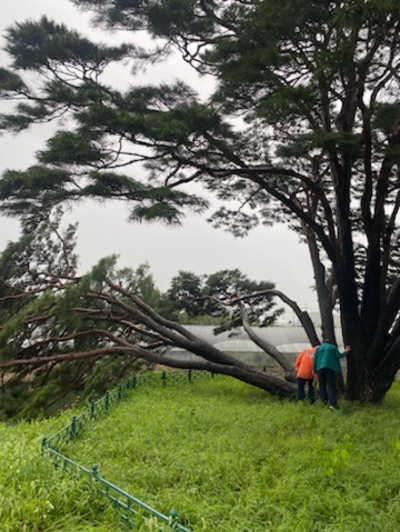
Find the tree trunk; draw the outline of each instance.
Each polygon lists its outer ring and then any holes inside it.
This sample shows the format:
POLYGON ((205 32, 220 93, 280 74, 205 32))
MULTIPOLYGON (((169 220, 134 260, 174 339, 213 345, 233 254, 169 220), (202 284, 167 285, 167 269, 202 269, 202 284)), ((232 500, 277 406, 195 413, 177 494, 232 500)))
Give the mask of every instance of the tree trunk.
POLYGON ((295 396, 296 391, 296 387, 294 384, 277 377, 272 376, 257 370, 247 369, 232 366, 224 368, 223 374, 231 376, 237 379, 257 387, 270 393, 289 398, 295 396))
POLYGON ((382 339, 380 351, 380 364, 372 363, 377 360, 378 356, 375 350, 367 348, 362 337, 348 356, 348 371, 345 398, 352 401, 380 403, 395 380, 398 364, 395 356, 393 361, 390 361, 392 352, 400 347, 395 345, 385 349, 383 340, 382 339), (384 356, 387 351, 388 355, 384 356))
POLYGON ((333 304, 332 287, 327 284, 325 267, 321 261, 318 247, 316 241, 315 234, 307 228, 304 228, 304 232, 306 236, 312 264, 316 286, 317 299, 321 318, 323 338, 327 339, 336 344, 336 338, 334 326, 333 311, 333 304))
MULTIPOLYGON (((284 397, 294 397, 296 390, 296 385, 283 379, 254 368, 253 367, 238 360, 232 358, 233 363, 227 364, 223 364, 201 358, 197 360, 177 360, 136 345, 128 350, 148 361, 174 368, 208 371, 217 374, 228 375, 266 391, 284 397)), ((197 356, 202 356, 197 353, 197 356)))
POLYGON ((396 376, 396 372, 391 371, 369 372, 365 371, 365 368, 360 367, 360 371, 353 373, 352 377, 348 379, 347 387, 345 395, 345 398, 351 401, 356 401, 370 403, 380 403, 384 398, 386 394, 392 385, 396 376))
POLYGON ((291 382, 297 382, 296 373, 292 362, 291 362, 277 349, 271 344, 257 335, 250 326, 246 310, 243 304, 240 304, 240 308, 242 319, 243 328, 246 332, 251 340, 266 353, 272 357, 281 367, 285 373, 285 379, 291 382))

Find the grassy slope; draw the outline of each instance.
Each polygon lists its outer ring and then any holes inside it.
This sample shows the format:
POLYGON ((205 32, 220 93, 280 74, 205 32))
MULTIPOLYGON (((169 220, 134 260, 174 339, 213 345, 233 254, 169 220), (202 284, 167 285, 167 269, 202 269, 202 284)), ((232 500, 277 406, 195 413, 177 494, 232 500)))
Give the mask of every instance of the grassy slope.
MULTIPOLYGON (((84 465, 99 464, 101 475, 166 514, 173 507, 177 508, 181 519, 195 531, 246 532, 376 532, 398 532, 400 520, 400 386, 396 385, 382 406, 362 406, 343 404, 340 412, 331 411, 319 405, 296 404, 277 400, 256 389, 229 379, 219 378, 214 381, 198 381, 155 390, 141 389, 109 416, 93 427, 69 455, 84 465)), ((0 427, 0 532, 68 532, 118 530, 117 520, 111 511, 102 512, 100 503, 91 498, 86 487, 69 481, 40 460, 38 450, 41 434, 50 434, 67 422, 65 417, 40 424, 0 427)))
POLYGON ((50 465, 42 460, 40 452, 42 436, 52 434, 69 423, 72 414, 68 413, 48 421, 27 423, 22 421, 16 425, 8 426, 0 423, 0 532, 106 532, 119 530, 118 521, 112 511, 103 509, 103 505, 92 497, 86 482, 71 482, 67 476, 59 473, 50 465))

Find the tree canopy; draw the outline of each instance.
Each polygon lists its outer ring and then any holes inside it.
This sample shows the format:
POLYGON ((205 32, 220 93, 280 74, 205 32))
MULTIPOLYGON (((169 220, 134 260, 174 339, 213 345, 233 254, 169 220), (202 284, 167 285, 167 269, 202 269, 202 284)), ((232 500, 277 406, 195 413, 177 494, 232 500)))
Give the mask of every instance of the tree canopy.
MULTIPOLYGON (((84 298, 80 297, 91 278, 93 288, 101 283, 102 271, 115 263, 115 258, 105 259, 82 279, 77 276, 77 257, 75 253, 75 238, 76 226, 61 227, 61 212, 38 224, 24 223, 20 241, 10 242, 0 257, 0 276, 1 280, 0 303, 0 418, 17 416, 33 417, 43 414, 48 414, 75 401, 78 396, 84 399, 104 392, 135 368, 142 366, 144 362, 136 363, 136 356, 107 357, 107 348, 113 335, 118 333, 118 327, 113 321, 97 323, 82 320, 78 313, 71 312, 71 306, 79 302, 84 305, 84 298), (71 352, 81 354, 70 357, 71 352), (40 363, 31 362, 39 359, 40 363)), ((145 299, 156 308, 161 297, 146 264, 135 270, 119 269, 119 275, 130 289, 145 299)))
POLYGON ((202 323, 214 325, 216 333, 226 330, 231 330, 242 325, 242 316, 238 307, 230 305, 231 301, 256 292, 263 292, 259 297, 252 297, 250 304, 243 300, 248 315, 248 319, 251 324, 257 326, 267 326, 275 322, 278 316, 282 313, 282 309, 272 310, 274 304, 269 296, 263 291, 274 290, 274 284, 266 281, 259 282, 251 280, 237 268, 232 270, 221 270, 209 275, 198 275, 188 271, 180 271, 178 275, 172 278, 170 288, 165 295, 172 308, 180 311, 177 319, 182 323, 202 323))
MULTIPOLYGON (((176 322, 182 320, 181 311, 185 309, 185 317, 191 316, 194 323, 202 323, 206 315, 217 331, 235 329, 242 321, 238 303, 232 304, 232 298, 247 295, 239 289, 257 288, 269 291, 274 289, 272 282, 252 282, 240 270, 222 271, 198 279, 202 287, 199 301, 186 281, 197 277, 190 272, 181 272, 172 280, 170 289, 164 294, 157 288, 148 265, 144 263, 136 268, 118 268, 117 257, 104 258, 84 275, 77 275, 77 257, 75 253, 75 226, 61 227, 61 211, 32 227, 32 221, 24 223, 22 235, 18 242, 11 242, 0 256, 0 396, 1 400, 0 419, 15 416, 32 417, 49 414, 76 401, 95 397, 117 383, 129 373, 153 367, 157 364, 182 366, 177 360, 169 357, 168 350, 172 345, 177 345, 193 353, 206 352, 206 358, 186 363, 187 369, 207 369, 222 372, 231 372, 233 363, 237 364, 245 378, 247 365, 234 360, 188 332, 176 322), (200 300, 203 308, 199 311, 197 304, 200 300), (206 308, 208 303, 213 311, 206 308)), ((246 305, 253 324, 272 323, 280 313, 275 307, 270 295, 264 295, 253 298, 259 302, 253 307, 246 305)), ((292 389, 287 385, 282 388, 288 393, 292 389)), ((265 376, 265 385, 269 385, 269 377, 265 376)))
POLYGON ((400 8, 397 0, 308 1, 296 0, 168 0, 139 2, 135 0, 73 0, 78 7, 93 13, 95 25, 130 32, 132 42, 116 47, 91 42, 74 31, 46 20, 17 24, 8 31, 7 49, 12 58, 11 69, 0 71, 1 95, 17 101, 15 111, 1 118, 2 129, 19 131, 35 123, 63 118, 63 123, 38 156, 38 165, 26 171, 7 171, 0 182, 0 195, 3 211, 19 215, 85 197, 118 198, 130 204, 132 220, 161 220, 178 223, 188 208, 203 213, 208 202, 191 191, 191 183, 200 183, 224 203, 210 221, 241 236, 258 223, 285 222, 309 246, 325 337, 335 341, 332 313, 335 304, 339 305, 345 342, 353 347, 348 360, 347 398, 380 401, 400 368, 399 187, 400 138, 399 62, 400 8), (208 102, 199 101, 194 90, 182 82, 145 86, 137 82, 121 91, 105 83, 102 76, 109 63, 126 59, 136 68, 144 62, 162 61, 174 50, 198 72, 215 77, 215 89, 208 102), (140 179, 130 171, 136 163, 146 165, 148 179, 140 179), (152 50, 139 46, 143 30, 154 38, 152 50), (35 73, 40 81, 33 82, 30 73, 35 73))

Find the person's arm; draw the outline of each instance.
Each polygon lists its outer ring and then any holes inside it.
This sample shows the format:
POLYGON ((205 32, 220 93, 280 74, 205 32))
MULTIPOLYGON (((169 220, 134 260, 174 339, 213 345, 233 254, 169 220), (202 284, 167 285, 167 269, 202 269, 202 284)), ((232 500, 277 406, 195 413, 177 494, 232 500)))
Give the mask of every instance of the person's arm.
POLYGON ((348 345, 344 348, 346 349, 342 352, 340 353, 339 351, 339 358, 343 358, 346 357, 351 350, 351 346, 348 345))
POLYGON ((298 356, 295 362, 295 365, 294 365, 297 370, 300 366, 301 361, 303 354, 303 352, 301 352, 298 356))

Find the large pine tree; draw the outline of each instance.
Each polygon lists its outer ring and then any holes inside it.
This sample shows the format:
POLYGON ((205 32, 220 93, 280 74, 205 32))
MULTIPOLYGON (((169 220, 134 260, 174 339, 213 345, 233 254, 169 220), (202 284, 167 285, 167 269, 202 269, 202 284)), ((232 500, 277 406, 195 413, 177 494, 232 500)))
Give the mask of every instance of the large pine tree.
POLYGON ((95 44, 71 30, 46 20, 15 25, 8 32, 8 50, 13 60, 12 69, 0 71, 2 94, 20 100, 14 112, 2 118, 2 128, 18 131, 36 122, 69 117, 40 154, 40 164, 24 172, 6 172, 0 184, 3 209, 16 213, 49 207, 55 203, 87 196, 125 199, 132 203, 131 218, 176 222, 188 207, 201 212, 207 204, 190 191, 190 182, 200 182, 226 203, 212 218, 215 224, 242 234, 258 223, 285 222, 302 236, 310 251, 325 336, 335 342, 332 313, 335 303, 340 307, 343 337, 353 348, 348 358, 347 398, 369 401, 381 401, 400 367, 400 280, 399 276, 400 130, 399 70, 400 54, 400 6, 397 0, 347 0, 343 1, 299 0, 73 0, 76 5, 95 14, 95 24, 132 32, 132 43, 145 30, 158 40, 151 54, 133 44, 116 47, 95 44), (128 57, 132 62, 163 60, 169 50, 177 50, 198 72, 216 77, 215 91, 208 102, 199 102, 193 90, 182 84, 152 86, 134 85, 121 92, 103 82, 102 73, 109 63, 128 57), (136 181, 126 167, 146 161, 150 181, 136 181), (34 82, 24 71, 37 73, 34 82))

